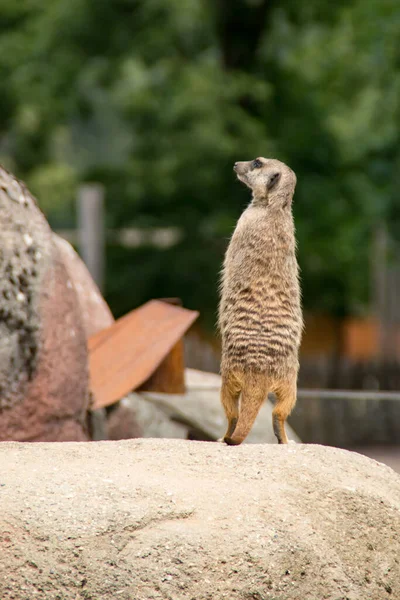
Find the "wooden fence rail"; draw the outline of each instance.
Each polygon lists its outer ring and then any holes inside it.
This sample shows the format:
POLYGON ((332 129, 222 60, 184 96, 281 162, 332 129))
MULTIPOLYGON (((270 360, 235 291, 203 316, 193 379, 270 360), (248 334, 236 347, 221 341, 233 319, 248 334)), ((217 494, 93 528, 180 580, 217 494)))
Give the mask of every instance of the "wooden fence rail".
POLYGON ((380 444, 400 444, 400 393, 394 392, 349 391, 339 390, 313 390, 299 389, 298 394, 298 401, 294 411, 288 421, 304 443, 316 443, 348 448, 358 446, 380 444))

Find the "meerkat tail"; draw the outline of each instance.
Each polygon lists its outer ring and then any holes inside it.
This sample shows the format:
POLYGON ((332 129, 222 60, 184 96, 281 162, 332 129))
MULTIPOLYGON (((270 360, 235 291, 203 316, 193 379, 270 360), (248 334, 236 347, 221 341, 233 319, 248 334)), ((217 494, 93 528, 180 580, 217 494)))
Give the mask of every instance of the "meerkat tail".
POLYGON ((239 418, 235 429, 232 435, 225 438, 225 442, 230 445, 238 445, 242 443, 249 433, 252 427, 260 409, 267 395, 267 384, 265 376, 260 374, 256 376, 252 375, 245 379, 240 402, 240 407, 239 418))

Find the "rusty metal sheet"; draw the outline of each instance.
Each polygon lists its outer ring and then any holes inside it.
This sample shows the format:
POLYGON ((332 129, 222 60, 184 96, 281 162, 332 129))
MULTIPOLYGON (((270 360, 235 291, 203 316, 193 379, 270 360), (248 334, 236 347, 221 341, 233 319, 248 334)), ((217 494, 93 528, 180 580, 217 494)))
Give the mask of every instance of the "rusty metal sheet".
POLYGON ((88 341, 91 387, 94 397, 94 408, 104 407, 114 403, 142 384, 150 377, 173 347, 198 316, 198 312, 171 305, 157 300, 152 300, 141 307, 127 314, 108 328, 90 337, 88 341))

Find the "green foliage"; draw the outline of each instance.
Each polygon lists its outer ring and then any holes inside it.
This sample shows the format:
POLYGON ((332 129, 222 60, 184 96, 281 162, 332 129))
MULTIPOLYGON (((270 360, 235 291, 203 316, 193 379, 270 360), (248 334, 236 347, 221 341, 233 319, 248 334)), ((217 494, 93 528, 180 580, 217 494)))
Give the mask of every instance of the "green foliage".
POLYGON ((122 0, 0 0, 0 77, 1 83, 0 160, 28 183, 54 226, 71 226, 77 183, 93 179, 105 183, 108 226, 179 227, 184 232, 181 241, 169 250, 109 248, 108 299, 117 315, 152 296, 181 296, 187 305, 201 310, 212 325, 217 303, 218 273, 226 242, 249 195, 233 178, 232 162, 261 155, 282 158, 294 168, 298 177, 295 207, 305 307, 341 314, 360 310, 368 301, 369 238, 376 221, 389 218, 395 235, 400 227, 400 210, 397 195, 399 174, 400 10, 397 0, 354 0, 332 3, 313 0, 302 4, 289 0, 122 0))

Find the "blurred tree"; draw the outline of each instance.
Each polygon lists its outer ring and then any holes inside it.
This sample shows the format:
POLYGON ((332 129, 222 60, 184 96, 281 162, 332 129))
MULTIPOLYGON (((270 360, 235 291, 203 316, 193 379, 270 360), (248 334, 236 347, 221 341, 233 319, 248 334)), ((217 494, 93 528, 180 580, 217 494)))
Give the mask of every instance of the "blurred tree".
POLYGON ((400 7, 396 0, 343 0, 333 3, 314 0, 301 4, 292 0, 17 0, 0 0, 0 160, 28 182, 54 227, 74 224, 73 206, 76 187, 80 181, 97 180, 106 184, 108 226, 175 226, 183 230, 179 243, 165 251, 147 247, 129 251, 113 246, 109 248, 108 298, 116 315, 153 296, 181 296, 186 305, 200 309, 212 325, 217 303, 218 272, 227 240, 250 195, 233 179, 232 162, 261 155, 275 156, 291 164, 298 176, 295 208, 305 307, 343 314, 364 309, 368 298, 369 235, 377 220, 391 218, 394 233, 400 228, 400 212, 396 196, 399 176, 400 7))

